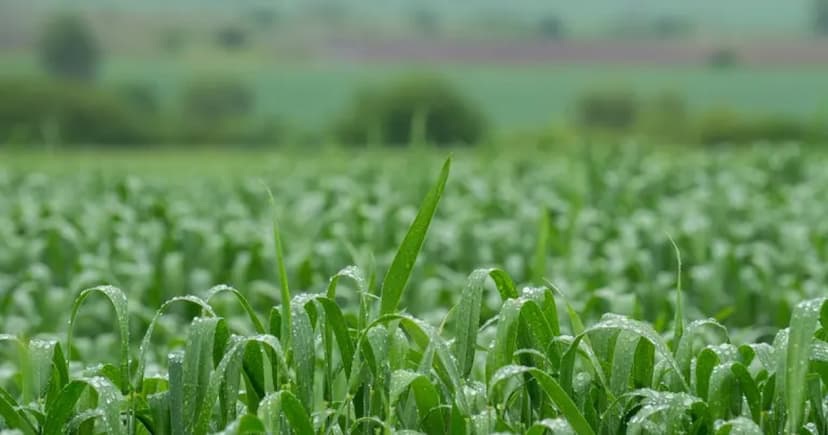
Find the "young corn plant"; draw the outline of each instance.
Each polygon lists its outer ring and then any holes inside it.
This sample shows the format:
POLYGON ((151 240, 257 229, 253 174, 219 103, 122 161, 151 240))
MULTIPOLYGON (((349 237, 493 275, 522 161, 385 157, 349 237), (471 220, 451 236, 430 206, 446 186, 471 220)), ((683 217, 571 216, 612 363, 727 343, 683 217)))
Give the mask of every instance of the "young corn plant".
POLYGON ((400 310, 402 298, 448 178, 450 163, 447 159, 433 188, 427 193, 379 287, 360 267, 348 266, 333 276, 321 293, 290 293, 280 235, 274 219, 273 235, 280 285, 280 300, 263 319, 242 291, 220 285, 201 295, 176 296, 159 305, 134 352, 129 325, 133 312, 123 291, 109 285, 83 290, 72 304, 66 342, 0 334, 0 342, 17 360, 4 362, 14 373, 0 390, 0 429, 26 434, 95 433, 134 434, 277 433, 290 434, 477 434, 500 433, 535 434, 827 434, 825 413, 828 377, 828 305, 823 297, 798 303, 793 311, 789 327, 778 332, 772 343, 733 343, 726 327, 712 319, 684 319, 679 262, 674 328, 664 335, 647 323, 610 312, 593 324, 585 324, 569 300, 550 282, 543 280, 543 251, 549 237, 544 214, 531 286, 518 287, 505 271, 495 268, 473 270, 459 293, 459 300, 438 327, 400 310), (119 340, 117 362, 79 361, 72 335, 91 299, 101 299, 112 308, 119 340), (152 339, 163 318, 182 306, 195 313, 182 344, 160 344, 152 339), (246 319, 247 334, 216 312, 219 295, 233 297, 246 319), (489 321, 480 315, 487 292, 495 292, 501 303, 499 310, 489 321), (344 281, 357 293, 357 306, 339 304, 344 281), (166 361, 150 361, 167 350, 166 361))

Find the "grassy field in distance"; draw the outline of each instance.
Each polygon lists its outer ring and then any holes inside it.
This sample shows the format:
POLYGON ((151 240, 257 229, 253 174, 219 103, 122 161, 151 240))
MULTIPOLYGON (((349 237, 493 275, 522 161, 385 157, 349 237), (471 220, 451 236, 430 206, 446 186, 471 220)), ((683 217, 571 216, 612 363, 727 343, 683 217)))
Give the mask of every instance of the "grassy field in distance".
MULTIPOLYGON (((462 91, 479 103, 482 110, 504 131, 542 127, 560 117, 570 116, 568 111, 581 93, 598 88, 613 87, 630 88, 645 96, 664 91, 674 92, 685 97, 693 110, 723 106, 746 113, 763 114, 782 114, 809 118, 828 108, 828 91, 824 91, 824 79, 828 71, 827 65, 764 68, 736 67, 724 70, 692 66, 617 66, 587 65, 573 66, 541 65, 426 65, 356 64, 325 62, 292 62, 262 61, 252 56, 246 56, 222 66, 213 59, 205 63, 196 58, 183 62, 159 59, 150 62, 133 59, 113 59, 104 64, 102 79, 104 84, 117 85, 122 83, 145 82, 155 86, 165 103, 172 104, 183 85, 200 77, 228 74, 250 83, 258 99, 258 112, 271 115, 300 127, 315 129, 329 125, 346 105, 353 94, 363 87, 417 72, 443 75, 455 82, 462 91)), ((17 56, 0 59, 0 76, 29 74, 37 68, 31 58, 17 56)))

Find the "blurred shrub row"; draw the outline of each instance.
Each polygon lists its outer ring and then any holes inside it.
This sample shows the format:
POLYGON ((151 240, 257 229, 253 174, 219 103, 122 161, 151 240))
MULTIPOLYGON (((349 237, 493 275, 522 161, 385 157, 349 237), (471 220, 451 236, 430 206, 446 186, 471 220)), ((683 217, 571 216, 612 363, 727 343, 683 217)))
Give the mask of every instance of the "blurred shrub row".
POLYGON ((201 79, 186 86, 172 106, 164 108, 152 86, 131 84, 108 90, 79 80, 0 79, 0 143, 97 144, 113 145, 166 144, 272 145, 292 141, 331 141, 355 146, 370 144, 401 146, 413 143, 428 143, 440 145, 477 143, 485 137, 488 123, 481 112, 447 83, 435 78, 409 78, 382 88, 366 90, 356 95, 352 103, 333 123, 329 129, 315 137, 301 136, 280 122, 257 114, 255 95, 243 82, 224 78, 201 79))
MULTIPOLYGON (((0 79, 0 143, 93 144, 118 145, 154 144, 208 144, 261 146, 285 143, 338 143, 355 146, 374 145, 402 146, 428 143, 441 146, 479 143, 490 137, 491 128, 485 116, 475 103, 462 95, 449 83, 435 77, 412 77, 359 92, 328 129, 313 136, 303 135, 280 122, 257 114, 255 95, 243 82, 229 79, 202 79, 186 86, 173 104, 162 105, 153 87, 135 83, 106 90, 78 80, 0 79)), ((739 144, 760 141, 791 141, 814 142, 828 140, 828 129, 819 123, 779 116, 750 116, 730 110, 719 108, 691 114, 684 97, 669 93, 642 98, 627 90, 609 88, 586 92, 575 103, 570 121, 554 132, 536 132, 528 140, 560 141, 586 137, 607 140, 631 137, 656 143, 713 145, 722 143, 739 144)))
POLYGON ((45 81, 19 80, 5 80, 0 83, 0 132, 6 135, 5 141, 15 143, 29 143, 59 140, 66 143, 132 144, 145 143, 153 139, 152 128, 140 120, 124 101, 111 94, 100 92, 83 85, 45 81))
POLYGON ((818 120, 805 120, 779 115, 750 115, 723 107, 716 107, 692 114, 684 98, 677 94, 666 92, 642 99, 630 90, 608 88, 592 90, 579 98, 574 109, 576 121, 574 128, 580 136, 633 137, 659 143, 715 145, 726 144, 744 144, 762 141, 777 142, 785 141, 814 142, 828 139, 828 126, 818 120))
POLYGON ((253 99, 247 88, 233 81, 206 81, 194 83, 183 93, 174 113, 162 110, 159 100, 151 87, 140 85, 130 85, 114 90, 105 90, 81 82, 22 79, 0 80, 0 140, 8 143, 87 144, 126 145, 175 143, 267 144, 279 142, 279 128, 275 123, 256 120, 251 117, 253 99))
MULTIPOLYGON (((113 145, 166 144, 200 144, 261 146, 285 143, 338 143, 355 146, 374 145, 401 146, 422 144, 447 145, 476 144, 489 138, 491 129, 486 117, 477 106, 446 82, 434 77, 415 77, 370 89, 357 94, 328 130, 311 137, 301 135, 277 120, 257 115, 255 95, 242 82, 225 79, 203 79, 186 86, 174 103, 164 108, 153 88, 138 83, 105 90, 80 81, 20 79, 0 79, 0 143, 95 144, 113 145)), ((571 120, 553 131, 536 132, 523 140, 563 141, 584 138, 611 140, 630 137, 657 143, 714 145, 773 141, 819 142, 828 139, 828 129, 819 122, 779 116, 752 116, 724 108, 717 108, 692 114, 683 96, 668 93, 642 98, 625 89, 596 89, 581 96, 573 106, 571 120)))

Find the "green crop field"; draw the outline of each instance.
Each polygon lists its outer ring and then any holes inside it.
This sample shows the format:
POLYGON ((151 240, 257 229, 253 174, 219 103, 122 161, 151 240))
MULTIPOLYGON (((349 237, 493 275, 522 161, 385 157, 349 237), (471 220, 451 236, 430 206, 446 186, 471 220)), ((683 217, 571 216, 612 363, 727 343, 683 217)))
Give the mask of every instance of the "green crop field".
POLYGON ((0 428, 4 434, 203 434, 207 433, 386 434, 520 434, 825 434, 828 379, 828 307, 825 303, 828 253, 828 156, 824 151, 783 146, 702 153, 599 148, 537 152, 460 151, 446 161, 432 151, 328 153, 322 155, 158 152, 153 156, 107 152, 0 155, 0 428))

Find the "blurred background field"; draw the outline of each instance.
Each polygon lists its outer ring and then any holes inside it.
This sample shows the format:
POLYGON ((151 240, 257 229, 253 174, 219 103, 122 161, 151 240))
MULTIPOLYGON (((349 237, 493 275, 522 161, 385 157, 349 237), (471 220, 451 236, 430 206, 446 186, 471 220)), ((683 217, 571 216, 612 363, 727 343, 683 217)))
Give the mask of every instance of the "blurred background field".
POLYGON ((482 141, 562 143, 577 138, 594 137, 688 144, 745 143, 763 139, 817 142, 826 137, 828 52, 828 8, 824 0, 770 1, 602 1, 583 4, 561 1, 480 2, 448 5, 434 1, 376 1, 320 0, 305 2, 132 2, 93 0, 76 2, 2 0, 0 12, 0 142, 11 144, 205 144, 276 146, 405 142, 478 143, 482 141), (85 124, 90 118, 109 119, 106 131, 85 124), (438 132, 444 123, 469 126, 438 132), (422 137, 414 137, 422 117, 422 137), (471 113, 458 122, 458 113, 471 113))

